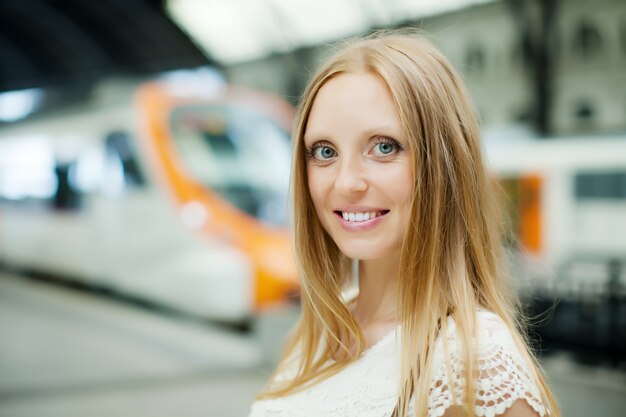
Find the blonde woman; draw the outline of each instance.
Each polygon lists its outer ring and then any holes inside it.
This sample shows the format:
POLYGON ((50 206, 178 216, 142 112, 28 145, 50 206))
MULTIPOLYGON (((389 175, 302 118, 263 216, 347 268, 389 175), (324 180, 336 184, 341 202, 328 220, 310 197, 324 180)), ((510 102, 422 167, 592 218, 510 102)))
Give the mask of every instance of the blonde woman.
POLYGON ((513 301, 501 280, 499 227, 490 181, 483 165, 476 119, 462 81, 442 55, 422 36, 391 32, 344 44, 315 74, 303 94, 294 134, 293 190, 295 246, 302 286, 302 315, 273 377, 252 406, 251 417, 288 416, 342 417, 407 416, 559 416, 557 406, 536 363, 517 327, 513 301), (358 296, 348 301, 344 295, 354 276, 358 276, 358 296))

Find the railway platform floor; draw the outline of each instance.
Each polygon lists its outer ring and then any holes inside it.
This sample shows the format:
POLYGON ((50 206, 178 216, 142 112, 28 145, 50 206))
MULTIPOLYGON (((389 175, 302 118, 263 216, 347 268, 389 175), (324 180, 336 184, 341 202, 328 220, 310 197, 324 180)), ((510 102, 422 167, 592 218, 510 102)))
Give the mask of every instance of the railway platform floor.
MULTIPOLYGON (((168 416, 191 417, 200 416, 233 417, 246 416, 253 396, 262 386, 269 374, 269 363, 275 360, 277 341, 293 321, 294 313, 268 315, 260 320, 257 331, 245 333, 215 325, 158 313, 111 299, 0 271, 0 417, 113 416, 153 417, 168 416)), ((581 365, 564 355, 550 355, 543 363, 563 409, 563 417, 603 416, 622 417, 626 408, 626 371, 581 365)))

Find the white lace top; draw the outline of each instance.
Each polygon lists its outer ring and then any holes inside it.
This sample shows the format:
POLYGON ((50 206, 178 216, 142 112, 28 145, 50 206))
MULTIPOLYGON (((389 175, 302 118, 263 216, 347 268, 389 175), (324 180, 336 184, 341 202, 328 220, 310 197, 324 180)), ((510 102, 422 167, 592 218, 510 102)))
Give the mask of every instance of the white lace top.
MULTIPOLYGON (((399 374, 399 326, 365 352, 359 359, 337 374, 316 384, 304 391, 280 398, 263 400, 253 403, 249 417, 390 417, 395 407, 398 396, 399 374)), ((480 331, 477 349, 479 374, 475 409, 478 416, 492 417, 501 414, 518 399, 524 399, 541 417, 547 415, 528 366, 516 347, 508 330, 495 314, 480 310, 478 314, 480 331)), ((464 396, 461 375, 464 367, 457 341, 454 322, 450 319, 448 334, 448 349, 451 367, 450 372, 457 377, 452 385, 447 376, 441 337, 437 342, 437 347, 434 351, 433 364, 428 410, 428 417, 441 417, 450 406, 462 403, 464 396), (456 395, 456 404, 453 400, 452 390, 456 395)), ((408 415, 415 416, 412 400, 408 415)))

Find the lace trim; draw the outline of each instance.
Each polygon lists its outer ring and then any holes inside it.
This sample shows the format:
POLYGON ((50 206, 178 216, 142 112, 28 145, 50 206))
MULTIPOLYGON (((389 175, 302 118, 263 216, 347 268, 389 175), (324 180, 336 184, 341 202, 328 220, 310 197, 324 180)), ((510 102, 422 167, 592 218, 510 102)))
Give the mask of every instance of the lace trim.
MULTIPOLYGON (((477 353, 477 361, 478 373, 475 385, 476 389, 475 414, 481 417, 492 417, 504 413, 517 399, 524 399, 540 417, 546 416, 546 411, 530 369, 517 350, 509 333, 501 322, 493 316, 482 322, 481 331, 484 335, 477 353)), ((464 359, 454 350, 456 333, 448 337, 451 352, 448 357, 452 381, 449 380, 444 357, 436 361, 431 383, 428 411, 429 417, 441 417, 450 406, 463 404, 465 397, 464 359)))

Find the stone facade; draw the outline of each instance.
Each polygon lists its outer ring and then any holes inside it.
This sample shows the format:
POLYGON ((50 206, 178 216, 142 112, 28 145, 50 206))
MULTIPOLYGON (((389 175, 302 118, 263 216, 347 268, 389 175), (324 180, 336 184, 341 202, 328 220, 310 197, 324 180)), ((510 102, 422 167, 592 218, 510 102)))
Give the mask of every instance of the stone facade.
MULTIPOLYGON (((569 134, 583 132, 609 132, 626 130, 626 3, 622 0, 562 0, 557 2, 556 22, 548 41, 552 69, 550 126, 555 134, 569 134)), ((484 126, 529 123, 535 101, 533 68, 526 64, 520 40, 519 24, 521 19, 505 1, 498 1, 409 22, 408 24, 422 28, 462 74, 473 97, 484 126)), ((295 103, 309 76, 319 60, 328 50, 327 45, 303 48, 288 54, 280 54, 226 68, 226 73, 231 82, 270 90, 283 95, 295 103)))

